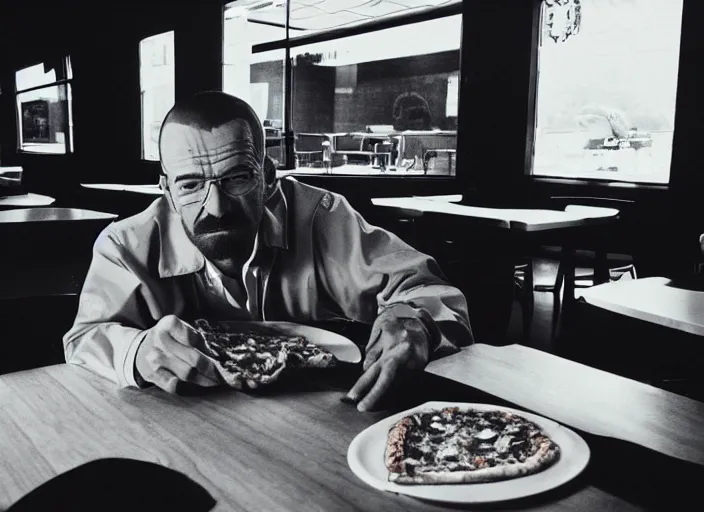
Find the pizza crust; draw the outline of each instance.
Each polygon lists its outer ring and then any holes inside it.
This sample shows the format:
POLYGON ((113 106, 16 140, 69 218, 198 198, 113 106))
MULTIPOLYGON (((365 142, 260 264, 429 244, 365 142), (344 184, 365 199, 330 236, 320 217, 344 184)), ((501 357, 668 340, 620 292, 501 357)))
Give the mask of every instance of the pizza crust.
POLYGON ((407 417, 396 423, 394 427, 390 430, 387 438, 386 455, 386 467, 394 474, 405 472, 405 444, 406 436, 413 423, 411 419, 407 417))

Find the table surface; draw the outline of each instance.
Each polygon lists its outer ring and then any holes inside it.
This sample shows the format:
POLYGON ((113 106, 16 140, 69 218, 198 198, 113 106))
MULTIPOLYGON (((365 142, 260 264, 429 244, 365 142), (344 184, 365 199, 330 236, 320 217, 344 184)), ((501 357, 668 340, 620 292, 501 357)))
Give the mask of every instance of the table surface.
POLYGON ((55 198, 43 195, 31 193, 26 193, 28 194, 13 195, 12 196, 0 197, 0 206, 27 207, 32 207, 49 206, 55 202, 55 198))
POLYGON ((87 188, 101 190, 114 191, 131 192, 141 194, 159 196, 164 192, 160 189, 158 184, 133 185, 125 184, 107 184, 99 183, 97 184, 81 184, 82 187, 87 188))
POLYGON ((566 211, 531 209, 515 209, 493 208, 461 205, 445 200, 433 200, 429 198, 413 197, 397 197, 395 198, 373 198, 372 203, 377 206, 413 211, 443 214, 467 218, 476 221, 480 221, 484 225, 507 229, 531 232, 607 223, 616 218, 619 212, 615 209, 589 208, 572 208, 566 211))
POLYGON ((33 223, 65 221, 83 221, 108 220, 117 218, 117 215, 108 213, 72 208, 60 208, 51 207, 47 208, 35 208, 19 209, 4 211, 0 211, 0 224, 10 224, 33 223))
MULTIPOLYGON (((255 395, 225 389, 194 396, 171 396, 155 388, 118 390, 114 384, 80 367, 63 364, 0 376, 1 429, 0 511, 56 475, 98 458, 122 457, 153 462, 181 471, 207 489, 219 503, 215 510, 445 510, 450 508, 368 488, 351 472, 346 461, 347 446, 358 433, 384 417, 430 399, 457 400, 437 383, 457 384, 448 379, 467 381, 473 386, 525 403, 526 408, 604 434, 621 427, 623 436, 638 440, 644 432, 655 439, 647 443, 683 456, 681 446, 688 445, 700 462, 702 448, 693 439, 703 429, 704 406, 652 388, 623 383, 628 380, 587 369, 583 376, 558 360, 546 360, 532 349, 475 345, 457 354, 430 364, 426 378, 435 380, 433 386, 416 378, 403 389, 403 397, 419 401, 364 414, 339 401, 354 380, 339 385, 305 379, 274 392, 255 395), (421 397, 421 389, 431 395, 421 397)), ((642 506, 616 489, 592 482, 599 473, 588 470, 575 481, 558 492, 522 501, 515 509, 564 510, 643 510, 642 506)))
POLYGON ((431 362, 426 368, 428 372, 457 381, 582 431, 592 434, 632 442, 668 456, 704 466, 704 443, 701 436, 704 431, 704 404, 673 393, 520 345, 497 347, 477 343, 454 355, 431 362))
MULTIPOLYGON (((155 388, 144 390, 119 390, 112 384, 82 368, 69 365, 58 365, 0 376, 0 400, 2 404, 0 447, 4 462, 0 467, 0 511, 33 489, 57 475, 92 460, 111 457, 121 457, 157 463, 180 471, 204 487, 218 502, 217 510, 354 510, 385 511, 444 510, 448 508, 372 489, 356 477, 347 466, 346 454, 349 444, 358 433, 390 413, 386 412, 360 413, 353 407, 339 402, 345 390, 311 386, 298 391, 259 397, 227 390, 194 397, 168 395, 155 388)), ((614 507, 637 510, 626 502, 596 487, 585 485, 578 490, 546 506, 545 510, 606 510, 614 507)))
POLYGON ((651 277, 633 280, 612 282, 582 290, 582 299, 589 304, 619 314, 697 335, 704 336, 704 291, 679 288, 668 278, 660 277, 651 277))

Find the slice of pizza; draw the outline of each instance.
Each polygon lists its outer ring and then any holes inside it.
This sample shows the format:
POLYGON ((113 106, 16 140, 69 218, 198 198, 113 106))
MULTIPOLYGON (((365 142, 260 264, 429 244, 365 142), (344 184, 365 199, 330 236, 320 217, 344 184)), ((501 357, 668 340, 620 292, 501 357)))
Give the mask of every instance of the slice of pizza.
POLYGON ((252 389, 275 382, 287 368, 326 368, 335 365, 337 361, 333 354, 323 348, 309 342, 305 337, 273 332, 229 332, 218 324, 214 326, 204 319, 195 321, 195 326, 204 338, 205 344, 219 371, 227 384, 237 389, 247 388, 252 389))
POLYGON ((420 412, 404 417, 389 430, 386 446, 385 460, 389 475, 389 481, 399 484, 456 484, 501 481, 520 477, 542 471, 559 459, 560 447, 548 437, 538 425, 518 415, 499 410, 493 411, 465 410, 454 407, 435 411, 420 412))

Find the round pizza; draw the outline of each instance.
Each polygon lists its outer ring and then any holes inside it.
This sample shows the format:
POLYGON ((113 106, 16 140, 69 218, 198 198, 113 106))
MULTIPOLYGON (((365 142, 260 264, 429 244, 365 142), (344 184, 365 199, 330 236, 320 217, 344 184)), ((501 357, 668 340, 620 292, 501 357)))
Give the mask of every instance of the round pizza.
POLYGON ((206 348, 223 378, 227 384, 237 389, 249 388, 254 389, 276 381, 287 368, 327 368, 335 365, 337 360, 333 354, 323 348, 311 343, 304 337, 280 333, 246 332, 229 332, 219 325, 213 326, 206 320, 200 319, 194 323, 204 340, 206 348))
POLYGON ((394 424, 387 436, 385 460, 389 475, 389 481, 399 484, 457 484, 500 481, 520 477, 541 471, 553 464, 559 457, 560 447, 548 437, 538 425, 516 414, 500 410, 485 411, 479 410, 463 410, 457 407, 449 407, 441 410, 418 412, 403 418, 394 424))

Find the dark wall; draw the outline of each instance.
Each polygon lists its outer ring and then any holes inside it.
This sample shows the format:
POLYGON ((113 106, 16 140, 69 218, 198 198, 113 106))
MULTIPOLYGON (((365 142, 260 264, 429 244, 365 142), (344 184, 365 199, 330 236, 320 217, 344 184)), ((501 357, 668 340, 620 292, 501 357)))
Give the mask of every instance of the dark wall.
POLYGON ((250 71, 250 79, 252 83, 268 83, 269 94, 268 97, 268 119, 283 121, 283 109, 283 84, 284 80, 283 71, 283 61, 272 61, 252 64, 250 71))
POLYGON ((312 132, 316 133, 323 132, 329 132, 333 130, 333 111, 335 76, 335 69, 326 67, 304 64, 294 66, 293 74, 294 85, 293 108, 293 127, 295 131, 305 133, 312 132))

